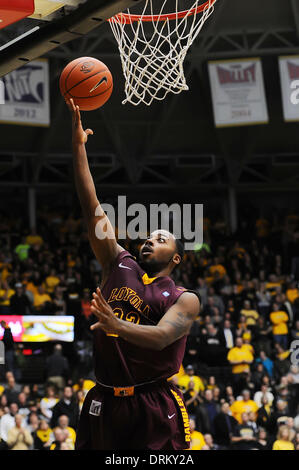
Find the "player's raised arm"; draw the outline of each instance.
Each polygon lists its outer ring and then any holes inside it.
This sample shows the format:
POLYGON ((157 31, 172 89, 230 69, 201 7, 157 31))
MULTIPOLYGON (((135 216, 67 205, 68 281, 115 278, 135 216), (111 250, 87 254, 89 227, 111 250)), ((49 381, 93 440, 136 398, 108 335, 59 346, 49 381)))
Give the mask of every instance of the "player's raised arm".
POLYGON ((193 323, 200 311, 200 303, 198 298, 195 294, 188 292, 184 292, 179 298, 176 303, 171 306, 156 326, 141 325, 121 320, 115 316, 110 306, 103 297, 99 289, 93 294, 93 298, 91 309, 99 321, 90 328, 93 329, 100 328, 107 333, 111 333, 116 334, 127 341, 141 347, 156 350, 162 350, 180 338, 188 334, 193 323))
POLYGON ((83 130, 79 107, 75 105, 72 99, 67 101, 67 105, 72 115, 72 136, 73 158, 73 165, 75 181, 77 192, 85 219, 87 224, 88 234, 91 246, 97 259, 102 266, 104 272, 109 270, 111 263, 123 248, 117 243, 114 230, 107 216, 102 209, 97 196, 92 176, 90 171, 85 146, 89 135, 94 134, 91 129, 83 130))

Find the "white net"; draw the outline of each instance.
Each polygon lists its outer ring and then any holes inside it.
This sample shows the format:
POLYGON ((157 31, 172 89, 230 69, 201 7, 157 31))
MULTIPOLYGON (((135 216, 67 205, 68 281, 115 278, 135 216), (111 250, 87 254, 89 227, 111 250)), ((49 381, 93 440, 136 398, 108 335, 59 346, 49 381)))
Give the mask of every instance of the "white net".
POLYGON ((125 98, 122 103, 129 102, 134 105, 142 103, 149 105, 155 100, 163 100, 169 92, 177 94, 184 90, 188 90, 184 74, 183 64, 188 50, 199 33, 204 23, 213 12, 215 0, 208 0, 203 10, 198 13, 198 8, 203 4, 203 0, 196 0, 188 9, 184 10, 182 17, 180 11, 180 0, 172 0, 171 5, 175 10, 171 20, 163 15, 169 15, 169 0, 159 0, 160 12, 154 12, 153 5, 154 0, 146 0, 140 15, 134 17, 129 9, 125 14, 121 13, 109 20, 111 28, 118 44, 123 72, 125 79, 125 98))

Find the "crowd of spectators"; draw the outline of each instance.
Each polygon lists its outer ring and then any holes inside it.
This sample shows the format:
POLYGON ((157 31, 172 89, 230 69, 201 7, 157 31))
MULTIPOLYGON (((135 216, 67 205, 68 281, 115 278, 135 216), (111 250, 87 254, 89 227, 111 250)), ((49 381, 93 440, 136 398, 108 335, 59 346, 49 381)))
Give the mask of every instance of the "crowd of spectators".
MULTIPOLYGON (((175 270, 173 276, 177 284, 199 291, 202 299, 201 311, 188 336, 185 358, 180 372, 172 380, 183 390, 192 432, 192 448, 206 450, 231 449, 299 449, 299 360, 292 348, 299 336, 299 216, 291 212, 282 219, 261 217, 241 219, 238 230, 232 237, 224 221, 204 219, 204 243, 184 255, 184 263, 175 270)), ((26 232, 21 223, 6 217, 1 218, 0 289, 0 315, 19 314, 75 315, 75 345, 91 343, 90 324, 94 321, 90 309, 91 294, 101 281, 101 267, 92 254, 82 219, 44 211, 38 218, 38 228, 26 232)), ((54 358, 47 358, 45 382, 40 384, 24 384, 20 373, 15 381, 15 347, 7 332, 8 358, 0 389, 0 447, 8 449, 73 449, 76 425, 85 394, 93 382, 92 374, 76 376, 72 375, 73 365, 66 360, 60 345, 55 346, 54 358)), ((124 247, 136 255, 138 251, 138 242, 126 241, 124 247)), ((87 355, 83 347, 82 356, 87 355)))

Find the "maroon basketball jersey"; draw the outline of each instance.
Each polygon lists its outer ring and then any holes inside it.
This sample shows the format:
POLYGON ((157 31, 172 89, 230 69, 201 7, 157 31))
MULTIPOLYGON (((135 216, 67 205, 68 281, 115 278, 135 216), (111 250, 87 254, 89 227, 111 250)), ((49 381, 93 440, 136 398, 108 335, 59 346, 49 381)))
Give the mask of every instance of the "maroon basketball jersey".
MULTIPOLYGON (((102 289, 102 294, 116 315, 123 320, 143 325, 156 325, 167 311, 187 289, 176 286, 173 280, 167 276, 149 278, 130 253, 124 250, 117 257, 113 263, 109 277, 102 289)), ((101 383, 112 386, 124 386, 138 384, 171 377, 178 372, 184 356, 187 335, 181 338, 161 351, 157 351, 137 346, 119 337, 108 335, 99 329, 94 331, 94 350, 96 379, 101 383)))

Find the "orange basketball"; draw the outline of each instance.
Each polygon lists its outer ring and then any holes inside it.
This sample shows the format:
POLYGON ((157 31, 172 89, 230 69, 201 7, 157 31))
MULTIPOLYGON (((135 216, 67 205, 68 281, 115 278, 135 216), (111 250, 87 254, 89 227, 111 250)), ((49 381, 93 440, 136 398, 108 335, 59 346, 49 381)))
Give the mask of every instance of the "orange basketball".
POLYGON ((79 106, 80 110, 88 111, 97 109, 102 106, 109 98, 113 89, 113 81, 111 73, 104 63, 92 57, 82 57, 74 60, 67 65, 63 70, 60 77, 59 85, 62 96, 66 99, 73 98, 75 105, 79 106))

